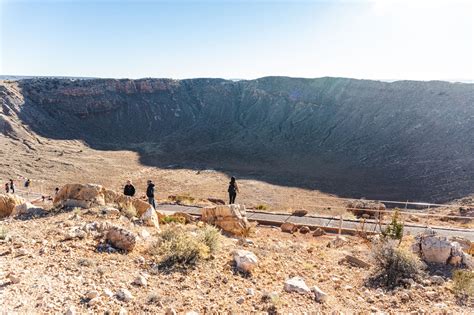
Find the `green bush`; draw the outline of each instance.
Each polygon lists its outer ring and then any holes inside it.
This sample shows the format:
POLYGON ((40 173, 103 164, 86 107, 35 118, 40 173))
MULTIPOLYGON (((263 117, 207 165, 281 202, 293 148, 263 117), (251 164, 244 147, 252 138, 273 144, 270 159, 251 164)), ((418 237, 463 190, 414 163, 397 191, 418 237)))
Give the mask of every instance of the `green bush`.
POLYGON ((398 207, 396 208, 392 216, 392 218, 391 222, 382 232, 382 237, 401 241, 402 237, 403 237, 404 225, 403 223, 399 221, 400 216, 398 207))
POLYGON ((258 210, 267 210, 268 208, 268 206, 263 204, 259 204, 261 205, 257 205, 256 208, 258 210))
POLYGON ((218 251, 220 243, 220 234, 217 229, 209 226, 205 226, 192 231, 181 225, 168 225, 162 232, 158 241, 150 248, 150 253, 160 257, 159 262, 160 267, 171 267, 178 264, 184 266, 195 265, 198 261, 208 259, 211 253, 218 251))
POLYGON ((454 291, 456 295, 462 295, 470 297, 474 297, 474 271, 457 269, 459 270, 454 270, 453 277, 453 291, 454 291))
POLYGON ((375 244, 372 249, 372 256, 375 262, 375 271, 371 278, 371 279, 381 283, 386 286, 390 287, 394 287, 400 284, 402 279, 418 279, 422 272, 423 265, 419 258, 411 252, 405 249, 397 247, 393 241, 388 240, 384 240, 379 243, 375 244))

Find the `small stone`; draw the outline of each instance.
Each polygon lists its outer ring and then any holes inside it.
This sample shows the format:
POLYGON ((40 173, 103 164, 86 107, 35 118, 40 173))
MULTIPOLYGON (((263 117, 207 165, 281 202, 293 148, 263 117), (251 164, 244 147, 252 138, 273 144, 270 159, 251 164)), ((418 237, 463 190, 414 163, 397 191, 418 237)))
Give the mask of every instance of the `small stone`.
POLYGON ((117 291, 117 298, 125 302, 129 302, 130 301, 134 298, 130 291, 124 288, 122 288, 117 291))
POLYGON ((313 236, 316 237, 322 236, 326 234, 324 230, 320 228, 318 228, 313 232, 313 236))
POLYGON ((302 226, 299 230, 300 233, 302 234, 306 234, 310 232, 310 230, 308 226, 302 226))
POLYGON ((139 275, 133 282, 134 285, 146 287, 147 286, 147 282, 146 278, 141 275, 139 275))
POLYGON ((103 290, 103 294, 106 296, 110 298, 113 297, 114 294, 113 293, 110 289, 106 288, 103 290))
POLYGON ((245 298, 243 297, 239 297, 237 301, 236 300, 237 304, 243 304, 245 302, 245 298))
POLYGON ((28 255, 28 251, 24 248, 21 248, 16 251, 16 255, 17 257, 22 256, 28 255))
POLYGON ((75 315, 76 313, 75 307, 73 306, 71 306, 66 310, 65 315, 75 315))
POLYGON ((95 297, 88 301, 88 306, 92 306, 96 305, 100 303, 100 299, 99 297, 95 297))
POLYGON ((274 291, 272 292, 264 292, 262 296, 263 299, 266 300, 273 300, 278 298, 278 293, 274 291))
POLYGON ((124 315, 128 314, 128 312, 125 308, 121 307, 119 311, 119 315, 124 315))
POLYGON ((297 231, 297 226, 295 224, 288 222, 284 222, 280 227, 282 232, 289 233, 293 233, 297 231))
POLYGON ((16 284, 20 282, 20 278, 19 276, 12 273, 10 273, 7 277, 11 284, 16 284))
POLYGON ((233 255, 234 261, 236 265, 237 268, 242 271, 248 273, 252 271, 258 264, 258 260, 254 253, 244 250, 236 250, 233 255))
POLYGON ((248 290, 247 288, 247 295, 251 296, 255 295, 255 290, 253 288, 249 288, 248 290))
POLYGON ((95 290, 91 290, 87 292, 85 296, 88 299, 93 299, 99 296, 99 292, 95 290))
POLYGON ((317 286, 313 286, 311 289, 315 296, 315 300, 320 303, 324 303, 325 302, 327 298, 327 294, 318 287, 317 286))
POLYGON ((286 280, 284 286, 284 290, 288 292, 297 292, 302 294, 309 293, 310 291, 309 287, 305 284, 304 280, 300 277, 293 277, 293 278, 286 280))
POLYGON ((308 211, 304 209, 300 209, 298 210, 294 210, 292 213, 293 216, 296 216, 301 217, 306 215, 307 213, 308 215, 308 211))
POLYGON ((139 264, 144 264, 146 261, 144 257, 140 256, 136 257, 135 261, 139 264))
POLYGON ((402 293, 400 297, 401 301, 404 303, 408 302, 410 300, 410 296, 406 293, 402 293))
POLYGON ((167 308, 165 311, 165 315, 177 315, 177 312, 172 308, 167 308))

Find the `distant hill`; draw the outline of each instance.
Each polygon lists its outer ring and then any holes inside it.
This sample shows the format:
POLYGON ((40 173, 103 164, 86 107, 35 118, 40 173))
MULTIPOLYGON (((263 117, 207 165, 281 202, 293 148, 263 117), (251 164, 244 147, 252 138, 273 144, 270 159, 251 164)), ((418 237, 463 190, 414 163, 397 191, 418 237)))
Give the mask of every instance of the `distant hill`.
POLYGON ((255 80, 192 79, 186 80, 156 79, 127 80, 101 79, 80 80, 58 79, 27 79, 14 83, 4 83, 0 88, 3 105, 0 115, 0 131, 14 138, 28 137, 29 133, 57 139, 81 139, 94 148, 109 150, 137 150, 144 164, 165 167, 170 165, 189 168, 212 168, 262 179, 277 184, 317 189, 346 196, 358 197, 445 201, 474 192, 474 85, 461 83, 407 81, 387 82, 338 78, 305 79, 281 77, 267 77, 255 80))

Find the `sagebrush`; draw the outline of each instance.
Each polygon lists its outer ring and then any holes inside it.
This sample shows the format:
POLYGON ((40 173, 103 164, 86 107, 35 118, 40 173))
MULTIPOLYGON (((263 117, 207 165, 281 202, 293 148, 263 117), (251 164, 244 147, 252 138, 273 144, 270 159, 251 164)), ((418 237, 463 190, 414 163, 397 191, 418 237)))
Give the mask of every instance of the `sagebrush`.
POLYGON ((462 295, 470 297, 474 297, 474 271, 458 269, 453 272, 453 290, 456 295, 462 295))
POLYGON ((185 226, 173 224, 165 228, 160 235, 159 240, 150 248, 150 253, 159 257, 159 263, 160 267, 171 267, 175 265, 181 265, 185 266, 194 265, 199 261, 208 259, 210 255, 218 250, 220 243, 220 234, 218 230, 213 227, 207 225, 203 227, 191 230, 185 226))
POLYGON ((403 237, 404 225, 400 220, 399 208, 396 208, 392 216, 391 222, 387 226, 382 232, 382 236, 385 238, 388 238, 401 241, 402 237, 403 237))
POLYGON ((375 263, 375 272, 370 279, 388 287, 394 287, 400 285, 404 279, 412 279, 417 280, 423 272, 423 264, 417 256, 408 250, 397 246, 393 241, 384 240, 374 245, 371 253, 375 263))

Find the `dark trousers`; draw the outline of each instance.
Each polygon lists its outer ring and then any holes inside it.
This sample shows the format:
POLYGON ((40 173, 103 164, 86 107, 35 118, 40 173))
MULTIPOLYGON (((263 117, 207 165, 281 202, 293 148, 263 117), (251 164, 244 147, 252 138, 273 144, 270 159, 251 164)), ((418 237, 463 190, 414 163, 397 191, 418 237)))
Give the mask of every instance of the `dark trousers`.
POLYGON ((236 195, 237 195, 236 192, 229 192, 229 204, 233 204, 235 203, 236 195))
POLYGON ((154 209, 156 209, 155 202, 155 201, 154 197, 148 197, 148 201, 150 205, 152 205, 154 209))

